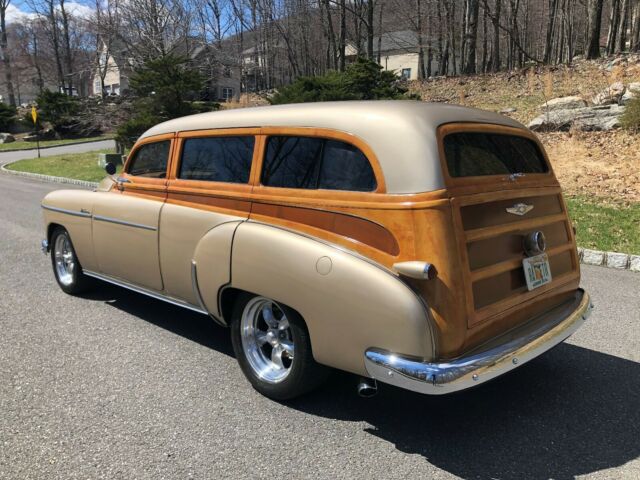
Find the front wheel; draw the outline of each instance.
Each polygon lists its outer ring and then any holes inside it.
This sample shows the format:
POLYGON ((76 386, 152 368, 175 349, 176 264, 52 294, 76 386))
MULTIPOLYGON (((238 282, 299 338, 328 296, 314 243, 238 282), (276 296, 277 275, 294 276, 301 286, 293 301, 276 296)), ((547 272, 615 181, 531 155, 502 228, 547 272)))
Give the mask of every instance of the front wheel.
POLYGON ((236 300, 231 326, 231 334, 234 351, 242 371, 255 389, 267 397, 279 400, 287 400, 306 393, 320 385, 328 377, 329 369, 316 363, 313 359, 308 331, 302 318, 293 310, 266 297, 243 294, 236 300))
POLYGON ((75 295, 85 291, 91 286, 91 279, 83 273, 68 232, 63 227, 57 227, 53 232, 51 236, 51 262, 56 280, 61 289, 66 293, 75 295))

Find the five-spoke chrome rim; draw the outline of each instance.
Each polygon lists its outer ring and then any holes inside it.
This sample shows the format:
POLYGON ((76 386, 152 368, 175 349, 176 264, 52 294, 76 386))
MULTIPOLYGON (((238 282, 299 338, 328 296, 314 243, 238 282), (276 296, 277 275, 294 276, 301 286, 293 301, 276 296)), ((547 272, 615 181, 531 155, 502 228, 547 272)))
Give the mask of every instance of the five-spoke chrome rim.
POLYGON ((272 300, 262 297, 255 297, 248 302, 243 312, 241 322, 241 336, 244 353, 252 369, 259 378, 270 383, 278 383, 284 380, 290 373, 294 357, 294 344, 289 322, 283 310, 272 300))
POLYGON ((61 234, 57 236, 54 246, 54 258, 56 271, 58 279, 63 285, 68 286, 72 284, 74 272, 76 265, 74 255, 70 241, 66 235, 61 234))

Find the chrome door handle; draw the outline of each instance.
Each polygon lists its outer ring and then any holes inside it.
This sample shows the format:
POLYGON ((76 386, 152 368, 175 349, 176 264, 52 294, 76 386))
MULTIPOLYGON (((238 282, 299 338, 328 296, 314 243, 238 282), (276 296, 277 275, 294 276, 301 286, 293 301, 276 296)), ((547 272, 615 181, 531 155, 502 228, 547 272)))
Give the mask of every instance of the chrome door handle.
POLYGON ((128 179, 123 177, 119 177, 115 180, 119 183, 130 183, 132 182, 128 179))

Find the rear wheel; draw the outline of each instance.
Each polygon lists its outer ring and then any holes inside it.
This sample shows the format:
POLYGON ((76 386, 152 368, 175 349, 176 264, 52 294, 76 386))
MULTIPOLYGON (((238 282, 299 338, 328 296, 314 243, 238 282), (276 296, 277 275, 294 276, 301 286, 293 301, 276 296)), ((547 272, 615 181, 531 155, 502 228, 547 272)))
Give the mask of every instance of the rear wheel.
POLYGON ((302 318, 293 310, 266 297, 243 294, 237 299, 232 319, 231 332, 233 347, 238 361, 243 372, 254 388, 264 395, 277 400, 287 400, 306 393, 320 385, 327 377, 329 369, 316 363, 313 359, 308 331, 302 318))
POLYGON ((51 251, 50 251, 52 266, 56 280, 60 287, 65 293, 72 294, 78 294, 87 290, 91 285, 91 279, 83 273, 68 232, 63 227, 57 227, 53 232, 51 236, 51 251))

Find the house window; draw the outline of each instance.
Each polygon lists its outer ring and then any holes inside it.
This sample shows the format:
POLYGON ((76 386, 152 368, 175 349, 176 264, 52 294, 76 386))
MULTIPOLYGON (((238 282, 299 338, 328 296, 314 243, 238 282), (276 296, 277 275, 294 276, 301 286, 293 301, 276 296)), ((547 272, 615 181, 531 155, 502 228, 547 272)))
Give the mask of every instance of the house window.
POLYGON ((120 93, 120 85, 118 84, 113 84, 111 87, 111 93, 115 95, 119 95, 120 93))
POLYGON ((411 77, 411 68, 403 68, 401 74, 401 78, 404 80, 409 80, 411 77))
POLYGON ((223 72, 223 76, 226 78, 230 78, 231 76, 231 69, 228 67, 224 67, 223 72))
POLYGON ((223 87, 222 90, 222 94, 221 96, 224 101, 230 101, 233 97, 233 88, 227 87, 223 87))
POLYGON ((101 88, 101 82, 98 80, 97 79, 94 83, 94 94, 99 95, 103 94, 102 93, 101 88))

